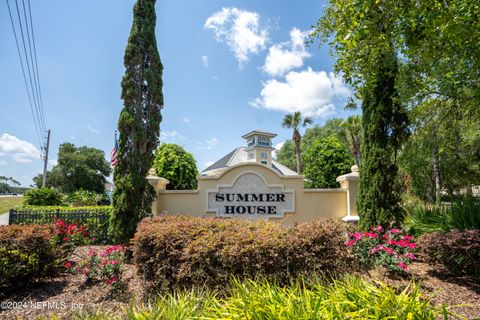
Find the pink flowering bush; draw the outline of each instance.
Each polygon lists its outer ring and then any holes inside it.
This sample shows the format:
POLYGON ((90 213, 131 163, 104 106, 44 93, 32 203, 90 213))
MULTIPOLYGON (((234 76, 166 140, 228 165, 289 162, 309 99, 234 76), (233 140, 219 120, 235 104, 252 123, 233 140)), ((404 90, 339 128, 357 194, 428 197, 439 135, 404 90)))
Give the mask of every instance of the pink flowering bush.
POLYGON ((393 271, 406 271, 407 265, 417 258, 413 253, 416 248, 416 243, 413 242, 413 238, 408 235, 404 235, 402 230, 398 229, 385 229, 379 226, 368 231, 349 233, 348 240, 345 244, 348 247, 350 247, 354 255, 362 265, 370 266, 375 265, 381 265, 386 267, 393 271))
POLYGON ((122 245, 118 246, 114 245, 107 248, 107 249, 100 253, 94 250, 90 250, 87 255, 87 257, 77 262, 72 261, 68 261, 64 264, 66 269, 75 274, 82 274, 87 277, 87 281, 96 280, 100 280, 107 284, 112 285, 116 289, 123 287, 122 279, 122 275, 124 271, 125 251, 125 247, 122 245))
POLYGON ((57 245, 65 244, 75 246, 82 245, 86 245, 90 243, 88 231, 86 227, 84 226, 73 224, 74 223, 68 224, 62 220, 56 220, 53 222, 54 226, 54 233, 50 238, 51 242, 57 245))

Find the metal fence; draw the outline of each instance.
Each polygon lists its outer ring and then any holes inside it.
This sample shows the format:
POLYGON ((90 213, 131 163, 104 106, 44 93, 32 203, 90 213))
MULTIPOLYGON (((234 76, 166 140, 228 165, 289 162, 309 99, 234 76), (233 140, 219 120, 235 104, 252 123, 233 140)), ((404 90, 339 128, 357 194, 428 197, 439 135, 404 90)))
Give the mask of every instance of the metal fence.
POLYGON ((108 234, 107 236, 108 229, 109 215, 107 211, 99 210, 100 211, 94 210, 90 211, 86 210, 61 211, 60 209, 46 211, 38 210, 9 210, 9 224, 30 224, 35 223, 42 224, 51 223, 57 220, 61 220, 67 223, 73 223, 81 225, 87 225, 90 229, 95 230, 95 235, 99 241, 103 241, 107 240, 108 234))

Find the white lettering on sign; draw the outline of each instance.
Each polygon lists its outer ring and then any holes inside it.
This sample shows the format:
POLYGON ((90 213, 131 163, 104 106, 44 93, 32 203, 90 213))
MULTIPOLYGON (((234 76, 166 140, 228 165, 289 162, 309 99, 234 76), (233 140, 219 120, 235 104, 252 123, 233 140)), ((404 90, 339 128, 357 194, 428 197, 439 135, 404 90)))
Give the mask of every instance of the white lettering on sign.
POLYGON ((232 185, 227 186, 223 185, 217 186, 217 190, 207 190, 207 212, 216 212, 218 217, 242 217, 254 219, 283 218, 285 212, 294 212, 294 190, 284 190, 283 185, 268 185, 264 178, 258 174, 253 172, 246 172, 237 177, 232 185))

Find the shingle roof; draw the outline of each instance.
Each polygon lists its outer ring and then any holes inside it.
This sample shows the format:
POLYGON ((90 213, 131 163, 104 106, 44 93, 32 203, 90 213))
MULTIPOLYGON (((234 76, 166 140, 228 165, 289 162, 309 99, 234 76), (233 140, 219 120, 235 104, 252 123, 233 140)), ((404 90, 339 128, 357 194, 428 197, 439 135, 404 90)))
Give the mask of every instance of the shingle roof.
POLYGON ((203 172, 224 168, 226 168, 231 159, 237 152, 241 147, 235 149, 217 161, 202 171, 203 172))
MULTIPOLYGON (((247 162, 247 152, 245 147, 240 147, 235 149, 207 168, 200 173, 203 175, 208 175, 209 172, 228 168, 237 164, 247 162)), ((275 161, 272 161, 272 169, 282 175, 297 175, 296 172, 286 167, 275 161)))

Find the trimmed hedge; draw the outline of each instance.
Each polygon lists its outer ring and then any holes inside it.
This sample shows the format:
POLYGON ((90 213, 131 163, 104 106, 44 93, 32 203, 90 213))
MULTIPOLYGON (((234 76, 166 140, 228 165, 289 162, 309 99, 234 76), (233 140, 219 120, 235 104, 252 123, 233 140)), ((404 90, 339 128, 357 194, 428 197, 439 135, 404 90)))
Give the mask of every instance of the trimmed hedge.
POLYGON ((139 224, 135 238, 134 260, 152 291, 177 288, 187 288, 198 285, 212 287, 222 287, 230 283, 231 277, 244 278, 263 276, 286 284, 293 277, 318 273, 334 274, 344 272, 350 258, 344 244, 346 231, 345 226, 340 222, 329 220, 318 221, 288 228, 275 223, 261 221, 231 220, 177 216, 159 216, 151 218, 146 218, 139 224))
POLYGON ((425 234, 418 238, 417 243, 423 259, 430 262, 437 262, 443 264, 450 272, 458 274, 465 274, 480 277, 480 230, 455 230, 448 233, 432 232, 434 233, 425 234))
POLYGON ((41 278, 55 276, 60 269, 62 261, 62 253, 61 249, 50 242, 50 238, 53 233, 53 225, 44 225, 32 224, 30 225, 18 225, 0 226, 0 287, 9 286, 13 284, 17 285, 35 280, 41 278))

